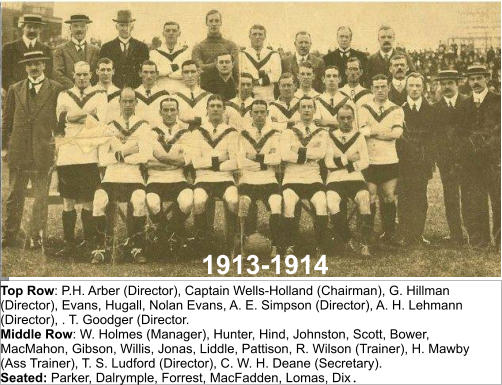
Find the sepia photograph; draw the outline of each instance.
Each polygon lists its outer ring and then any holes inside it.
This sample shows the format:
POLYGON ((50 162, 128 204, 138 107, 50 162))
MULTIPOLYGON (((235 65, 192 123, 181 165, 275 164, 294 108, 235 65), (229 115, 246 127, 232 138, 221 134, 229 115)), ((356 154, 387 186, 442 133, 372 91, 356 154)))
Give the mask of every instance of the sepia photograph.
POLYGON ((2 2, 2 235, 1 276, 6 277, 189 277, 226 276, 339 277, 501 277, 500 233, 501 69, 500 2, 321 3, 175 2, 2 2))

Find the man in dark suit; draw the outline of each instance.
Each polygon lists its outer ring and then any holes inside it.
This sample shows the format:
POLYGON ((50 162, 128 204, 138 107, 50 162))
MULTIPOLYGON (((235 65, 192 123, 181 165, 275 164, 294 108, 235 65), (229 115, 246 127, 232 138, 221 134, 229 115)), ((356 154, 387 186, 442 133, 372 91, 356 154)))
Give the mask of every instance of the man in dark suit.
POLYGON ((351 48, 352 36, 352 30, 347 26, 340 26, 337 31, 337 39, 339 48, 325 55, 323 59, 326 66, 335 65, 340 71, 341 79, 340 88, 347 83, 346 67, 348 59, 354 57, 358 58, 360 62, 363 76, 361 83, 366 85, 367 62, 369 62, 365 53, 351 48))
POLYGON ((434 163, 432 150, 433 138, 433 123, 434 119, 432 107, 423 96, 424 84, 424 79, 421 74, 413 72, 406 79, 407 100, 403 106, 406 125, 403 135, 397 142, 397 146, 399 161, 399 195, 398 206, 399 222, 406 244, 413 245, 428 243, 423 236, 428 206, 427 199, 427 188, 428 182, 432 177, 434 163))
MULTIPOLYGON (((323 60, 320 58, 310 54, 311 46, 312 46, 311 37, 309 33, 305 31, 301 31, 296 34, 294 43, 296 50, 295 55, 284 57, 282 60, 282 73, 288 72, 293 74, 297 87, 299 87, 298 77, 299 67, 303 62, 311 62, 314 72, 313 88, 319 93, 323 92, 323 86, 322 79, 324 72, 325 65, 323 60)), ((278 97, 278 87, 276 91, 278 97)))
POLYGON ((47 219, 47 201, 50 178, 49 172, 54 160, 54 149, 53 130, 57 127, 56 112, 56 105, 58 94, 63 88, 60 84, 44 76, 45 63, 50 59, 41 51, 31 51, 24 54, 24 58, 17 65, 24 66, 28 77, 10 86, 8 91, 2 125, 4 137, 4 143, 8 145, 9 189, 4 216, 5 220, 3 228, 2 241, 2 247, 16 246, 16 237, 19 230, 22 218, 27 184, 31 181, 34 193, 34 198, 29 231, 31 248, 36 248, 42 245, 43 232, 47 219))
POLYGON ((99 47, 86 41, 86 36, 88 28, 88 24, 92 23, 88 16, 84 15, 72 15, 69 20, 64 21, 70 25, 71 40, 60 45, 54 50, 54 78, 67 89, 72 88, 74 84, 73 78, 74 74, 74 64, 81 61, 87 62, 90 66, 93 76, 91 80, 93 85, 97 82, 96 67, 99 56, 99 47))
POLYGON ((401 106, 406 102, 408 96, 406 86, 406 74, 408 70, 407 62, 405 56, 401 54, 395 54, 390 60, 390 68, 389 68, 392 78, 390 85, 389 96, 389 100, 396 104, 396 105, 401 106))
POLYGON ((118 10, 117 19, 113 19, 116 25, 119 36, 113 40, 106 43, 102 46, 99 55, 100 58, 107 57, 111 59, 115 66, 115 73, 113 77, 113 83, 120 88, 127 86, 134 88, 138 87, 142 83, 139 74, 141 69, 141 65, 144 61, 149 59, 149 51, 147 45, 140 41, 131 37, 135 19, 133 19, 129 10, 118 10))
POLYGON ((394 48, 395 34, 392 28, 388 26, 381 26, 378 32, 378 39, 380 47, 380 50, 369 57, 368 62, 368 79, 369 79, 378 74, 384 74, 388 76, 390 75, 389 65, 390 65, 390 58, 399 53, 405 56, 407 61, 407 65, 410 72, 415 72, 415 68, 409 55, 401 49, 394 48))
POLYGON ((211 93, 220 95, 225 102, 233 98, 237 95, 237 83, 234 79, 233 72, 233 64, 234 66, 233 58, 230 52, 217 54, 216 63, 216 68, 211 68, 201 74, 200 87, 206 91, 211 93))
POLYGON ((462 190, 462 211, 465 225, 469 235, 469 242, 472 247, 483 248, 490 245, 493 234, 498 249, 500 245, 500 182, 500 123, 501 103, 500 96, 489 91, 487 86, 490 74, 483 65, 471 65, 467 70, 468 81, 473 93, 462 105, 462 122, 460 134, 462 142, 462 156, 461 160, 462 174, 461 186, 462 190), (491 212, 493 220, 493 232, 490 230, 489 217, 488 196, 491 202, 491 212))
POLYGON ((434 158, 439 170, 443 188, 445 211, 450 234, 447 238, 454 246, 461 246, 464 242, 461 217, 460 202, 460 170, 458 165, 459 159, 459 154, 458 147, 459 143, 457 135, 460 127, 461 109, 460 107, 466 98, 458 92, 458 84, 461 77, 457 70, 444 70, 439 71, 437 79, 440 84, 441 99, 433 106, 434 110, 435 131, 434 136, 434 158))
POLYGON ((10 85, 27 78, 24 66, 18 65, 19 61, 23 59, 25 52, 34 50, 43 52, 48 59, 45 63, 45 76, 52 77, 52 55, 51 50, 47 45, 43 44, 39 41, 40 33, 42 27, 45 23, 42 21, 42 17, 38 15, 24 15, 20 23, 22 27, 23 34, 21 38, 12 42, 7 43, 3 46, 2 55, 2 88, 6 93, 10 85))

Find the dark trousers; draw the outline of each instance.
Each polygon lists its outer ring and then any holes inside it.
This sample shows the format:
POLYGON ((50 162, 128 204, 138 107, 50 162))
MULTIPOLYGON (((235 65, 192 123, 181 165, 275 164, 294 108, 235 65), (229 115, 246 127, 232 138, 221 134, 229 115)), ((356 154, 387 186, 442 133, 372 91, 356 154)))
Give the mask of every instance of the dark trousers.
POLYGON ((34 201, 31 215, 29 232, 30 236, 35 237, 45 228, 47 220, 48 210, 48 193, 50 180, 48 175, 48 171, 37 171, 9 168, 9 191, 6 204, 6 209, 4 227, 4 236, 15 238, 20 228, 23 212, 28 182, 31 181, 34 201))
POLYGON ((451 239, 457 241, 461 241, 463 237, 460 202, 460 178, 453 161, 439 159, 437 163, 442 183, 443 188, 445 211, 451 239))
POLYGON ((488 197, 490 197, 493 220, 493 233, 497 244, 500 238, 500 170, 491 169, 489 164, 486 168, 481 165, 468 164, 463 168, 462 185, 462 212, 465 225, 469 235, 469 241, 472 246, 485 246, 489 244, 491 240, 491 233, 489 221, 489 208, 488 197))
POLYGON ((398 214, 400 229, 406 240, 410 242, 415 242, 421 240, 425 225, 428 207, 427 194, 428 176, 410 170, 406 170, 400 173, 399 184, 398 207, 398 214))

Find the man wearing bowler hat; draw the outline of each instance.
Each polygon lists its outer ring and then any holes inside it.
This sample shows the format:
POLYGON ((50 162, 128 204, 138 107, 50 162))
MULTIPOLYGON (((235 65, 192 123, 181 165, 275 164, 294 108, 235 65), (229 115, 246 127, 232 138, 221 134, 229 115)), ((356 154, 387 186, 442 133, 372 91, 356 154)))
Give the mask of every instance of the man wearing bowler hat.
POLYGON ((122 88, 126 86, 136 88, 142 83, 139 74, 141 69, 141 65, 144 61, 149 59, 149 51, 147 45, 131 36, 134 26, 135 19, 132 16, 130 10, 119 10, 117 14, 117 18, 112 20, 116 23, 116 28, 118 32, 118 37, 113 40, 106 43, 102 46, 99 55, 100 58, 106 57, 112 60, 115 66, 115 72, 113 78, 113 82, 117 87, 122 88))
POLYGON ((7 43, 3 46, 2 55, 2 88, 6 93, 10 85, 11 85, 26 78, 26 72, 24 66, 18 66, 19 61, 23 59, 25 51, 42 51, 44 55, 49 59, 45 62, 45 76, 51 77, 52 71, 52 59, 51 50, 47 45, 43 44, 39 41, 41 29, 44 23, 41 16, 37 15, 31 15, 25 14, 20 20, 19 24, 23 34, 21 38, 12 42, 7 43))
POLYGON ((85 61, 90 65, 91 72, 94 76, 91 80, 93 84, 96 82, 96 66, 99 55, 99 47, 88 42, 86 38, 88 28, 88 24, 92 23, 88 16, 79 14, 80 15, 71 15, 70 19, 64 22, 70 26, 71 40, 58 46, 54 52, 54 78, 68 89, 72 88, 74 84, 73 78, 74 74, 74 66, 76 62, 85 61))
POLYGON ((443 187, 444 202, 446 217, 449 229, 449 235, 446 239, 454 246, 461 246, 464 242, 461 217, 460 200, 460 176, 458 144, 458 133, 460 125, 461 111, 461 105, 467 98, 459 93, 459 82, 462 77, 457 70, 440 70, 437 77, 440 87, 441 99, 433 106, 435 127, 434 138, 434 160, 438 167, 443 187))
POLYGON ((2 237, 2 247, 16 246, 16 237, 21 225, 26 189, 30 180, 35 194, 31 217, 29 233, 29 245, 32 249, 42 246, 43 230, 47 220, 47 200, 50 177, 49 172, 54 160, 54 141, 52 131, 57 127, 56 114, 56 108, 57 96, 63 88, 60 84, 45 77, 44 72, 48 58, 42 51, 31 51, 25 53, 23 58, 17 65, 25 68, 28 77, 10 86, 7 97, 2 123, 4 143, 8 144, 9 190, 6 204, 5 219, 2 237))
POLYGON ((462 105, 462 120, 460 133, 462 154, 461 162, 462 172, 462 210, 464 221, 469 237, 470 246, 477 248, 483 248, 490 245, 493 234, 497 248, 500 248, 500 182, 500 124, 501 104, 500 95, 490 92, 487 85, 490 75, 485 66, 475 64, 468 67, 466 74, 473 93, 462 105), (493 230, 490 229, 488 196, 490 198, 493 223, 493 230))

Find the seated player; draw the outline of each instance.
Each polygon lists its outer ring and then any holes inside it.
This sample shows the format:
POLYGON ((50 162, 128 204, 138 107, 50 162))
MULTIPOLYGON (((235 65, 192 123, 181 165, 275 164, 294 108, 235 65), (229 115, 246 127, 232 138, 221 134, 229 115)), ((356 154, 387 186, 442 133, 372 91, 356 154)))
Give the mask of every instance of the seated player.
POLYGON ((239 214, 241 225, 241 233, 249 236, 250 232, 246 225, 246 219, 248 215, 250 206, 258 200, 265 202, 271 213, 269 220, 272 248, 271 255, 275 256, 280 245, 282 199, 280 187, 275 174, 275 167, 281 163, 280 146, 280 133, 268 119, 268 107, 266 102, 262 100, 255 100, 251 106, 251 114, 252 122, 240 132, 239 141, 239 151, 238 164, 242 175, 239 182, 239 214))
POLYGON ((360 116, 360 131, 367 137, 367 141, 370 164, 364 173, 365 179, 367 181, 371 200, 371 213, 372 229, 376 210, 376 201, 380 193, 380 205, 384 232, 381 239, 387 244, 397 246, 395 237, 396 201, 396 189, 399 171, 399 160, 397 155, 395 141, 403 134, 404 116, 403 109, 388 100, 389 87, 387 76, 379 74, 372 77, 371 86, 374 97, 373 101, 362 106, 360 116))
POLYGON ((326 153, 325 164, 329 171, 327 178, 327 207, 332 219, 335 235, 340 238, 345 245, 353 249, 348 230, 346 213, 340 210, 341 202, 349 198, 354 200, 359 211, 361 222, 361 242, 360 253, 365 256, 370 256, 368 244, 371 233, 370 212, 370 197, 367 186, 361 171, 368 167, 369 161, 366 140, 359 132, 354 123, 355 112, 353 107, 347 104, 340 108, 337 115, 338 123, 338 129, 329 129, 329 135, 330 139, 326 153))
POLYGON ((172 226, 169 230, 169 234, 175 233, 176 235, 184 238, 184 222, 190 214, 193 206, 193 194, 192 187, 188 182, 184 172, 186 147, 190 142, 190 131, 187 124, 178 120, 178 100, 172 97, 166 97, 160 103, 160 115, 163 122, 152 129, 152 155, 147 165, 148 176, 146 190, 146 202, 150 213, 150 217, 157 230, 158 235, 166 234, 166 215, 162 209, 162 203, 167 202, 174 202, 171 222, 172 226))
POLYGON ((294 254, 294 245, 297 239, 297 226, 295 220, 295 209, 301 199, 308 199, 312 204, 315 210, 314 229, 316 237, 315 255, 320 255, 321 251, 325 249, 325 236, 328 223, 325 188, 321 176, 319 161, 325 158, 327 139, 327 131, 321 127, 316 127, 313 120, 315 112, 315 100, 306 97, 299 100, 299 109, 301 121, 283 131, 281 139, 281 157, 285 165, 283 184, 284 216, 284 232, 289 238, 286 254, 294 254))
POLYGON ((299 99, 294 97, 295 89, 295 83, 293 75, 290 73, 283 73, 278 81, 279 95, 278 99, 269 103, 269 115, 272 122, 283 123, 288 123, 292 124, 300 121, 300 118, 298 110, 298 105, 299 99))
POLYGON ((159 87, 157 80, 159 74, 156 63, 150 60, 147 60, 142 63, 140 73, 142 84, 135 89, 137 101, 138 101, 135 114, 139 118, 147 121, 151 126, 158 125, 160 118, 158 114, 160 101, 169 95, 168 91, 159 87))
POLYGON ((58 129, 56 130, 57 154, 56 162, 59 186, 59 191, 63 199, 63 207, 62 218, 64 237, 64 248, 56 254, 60 256, 71 256, 75 251, 75 227, 77 215, 75 209, 76 203, 82 203, 81 217, 84 241, 79 245, 79 249, 84 248, 88 245, 92 237, 92 202, 95 191, 100 182, 98 166, 98 143, 84 137, 100 136, 102 132, 102 125, 107 113, 107 97, 105 91, 93 89, 90 84, 91 75, 89 63, 81 61, 74 64, 74 87, 59 94, 57 101, 56 113, 58 117, 58 129))
POLYGON ((99 159, 100 165, 105 166, 106 170, 100 186, 95 192, 93 204, 93 214, 96 226, 96 234, 94 248, 91 254, 91 263, 96 264, 103 263, 106 258, 105 232, 106 228, 106 208, 110 202, 130 202, 132 209, 132 225, 128 230, 128 239, 125 245, 129 250, 132 260, 137 263, 146 263, 144 251, 146 212, 144 179, 142 173, 142 165, 146 163, 149 157, 148 144, 151 137, 151 129, 147 122, 138 118, 134 113, 137 103, 136 95, 133 89, 126 87, 121 92, 119 103, 121 111, 120 118, 109 123, 107 129, 108 141, 99 148, 99 159))
POLYGON ((196 238, 203 245, 209 231, 206 206, 208 199, 218 197, 223 199, 227 210, 227 245, 233 255, 235 243, 234 235, 237 225, 236 220, 238 205, 238 193, 233 176, 233 171, 237 169, 238 134, 236 130, 224 122, 225 107, 223 99, 218 95, 211 95, 207 101, 207 120, 200 127, 194 128, 190 142, 190 158, 196 174, 194 188, 194 223, 196 231, 196 238))

